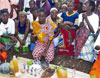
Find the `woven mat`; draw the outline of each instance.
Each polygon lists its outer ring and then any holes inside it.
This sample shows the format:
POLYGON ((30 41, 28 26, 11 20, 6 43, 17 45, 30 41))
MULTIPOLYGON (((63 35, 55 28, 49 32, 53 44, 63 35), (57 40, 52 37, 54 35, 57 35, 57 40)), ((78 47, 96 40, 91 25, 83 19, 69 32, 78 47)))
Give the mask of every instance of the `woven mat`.
MULTIPOLYGON (((66 78, 90 78, 89 74, 84 73, 76 70, 67 68, 67 75, 68 77, 66 78)), ((19 70, 20 69, 21 69, 23 64, 31 59, 24 58, 22 57, 18 57, 19 70)), ((20 77, 18 78, 34 78, 34 77, 28 74, 29 73, 25 73, 20 77)), ((0 72, 0 78, 10 78, 10 75, 8 74, 1 74, 0 72)), ((57 75, 57 73, 53 73, 55 74, 50 78, 58 78, 57 75)), ((50 66, 52 66, 51 64, 50 66)))

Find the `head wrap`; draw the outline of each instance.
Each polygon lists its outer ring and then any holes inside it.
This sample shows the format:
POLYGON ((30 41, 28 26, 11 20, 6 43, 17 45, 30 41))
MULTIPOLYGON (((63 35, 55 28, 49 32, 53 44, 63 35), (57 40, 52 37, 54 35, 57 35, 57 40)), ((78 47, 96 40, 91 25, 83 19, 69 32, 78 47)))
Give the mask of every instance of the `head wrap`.
POLYGON ((55 9, 58 13, 58 9, 54 7, 50 9, 50 12, 54 11, 55 9))
POLYGON ((9 13, 8 10, 9 9, 2 9, 0 12, 1 16, 3 13, 9 13))
POLYGON ((25 11, 21 11, 20 13, 19 11, 19 15, 23 15, 27 16, 27 13, 25 11))
POLYGON ((67 5, 65 4, 63 4, 62 7, 67 7, 67 5))

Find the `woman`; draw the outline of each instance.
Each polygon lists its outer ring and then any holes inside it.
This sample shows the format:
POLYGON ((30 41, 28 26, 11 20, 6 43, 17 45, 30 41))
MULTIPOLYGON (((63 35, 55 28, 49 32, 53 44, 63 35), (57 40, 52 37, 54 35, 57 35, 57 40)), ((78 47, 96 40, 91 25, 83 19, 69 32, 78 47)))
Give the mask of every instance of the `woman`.
POLYGON ((67 4, 63 4, 61 7, 61 13, 58 14, 59 17, 61 17, 62 13, 67 11, 67 4))
POLYGON ((34 37, 37 37, 37 41, 35 43, 35 47, 33 51, 33 58, 36 60, 40 60, 38 59, 42 56, 44 56, 47 62, 49 63, 53 60, 54 56, 54 45, 52 39, 53 41, 54 31, 56 27, 52 25, 50 21, 46 21, 46 13, 44 9, 40 9, 39 14, 39 21, 35 21, 37 22, 33 21, 32 25, 33 23, 33 31, 34 37))
POLYGON ((73 11, 74 7, 74 3, 71 1, 69 1, 67 7, 68 5, 68 10, 67 8, 68 11, 63 13, 61 16, 63 18, 63 22, 64 23, 60 24, 61 29, 60 30, 61 34, 60 32, 60 40, 58 46, 58 55, 67 54, 65 55, 70 55, 74 56, 74 45, 72 44, 75 37, 75 30, 76 30, 78 26, 77 27, 78 17, 78 13, 77 13, 73 11))
MULTIPOLYGON (((38 8, 37 7, 33 7, 32 9, 31 7, 30 13, 31 11, 30 15, 27 15, 27 17, 30 22, 30 23, 34 21, 37 21, 38 19, 38 8)), ((30 27, 31 30, 33 30, 32 25, 30 27)))
POLYGON ((55 49, 58 45, 59 39, 59 34, 58 36, 59 32, 59 26, 58 28, 59 24, 64 20, 62 18, 57 16, 58 12, 58 9, 54 7, 55 8, 51 8, 50 12, 50 16, 47 17, 47 21, 50 21, 52 25, 56 28, 55 30, 54 43, 54 44, 55 49))
POLYGON ((50 12, 50 8, 51 8, 50 4, 48 0, 36 0, 36 5, 38 8, 42 8, 46 9, 47 13, 46 12, 46 16, 49 16, 50 12))
POLYGON ((15 36, 14 38, 15 30, 15 22, 11 19, 9 18, 9 14, 7 9, 3 9, 2 11, 1 9, 1 21, 2 19, 0 26, 0 41, 4 43, 5 45, 5 49, 8 50, 16 41, 15 36))
POLYGON ((29 3, 30 8, 26 8, 25 11, 26 11, 29 16, 31 12, 29 11, 36 6, 36 4, 34 0, 30 0, 29 3))
POLYGON ((94 1, 86 1, 83 6, 83 10, 87 11, 86 12, 79 15, 79 20, 78 18, 79 24, 78 22, 79 26, 83 26, 85 27, 81 28, 82 31, 80 31, 82 35, 81 35, 78 33, 76 33, 76 37, 77 36, 79 35, 83 37, 82 40, 80 36, 78 39, 75 39, 80 43, 76 48, 77 48, 81 50, 78 52, 77 49, 76 50, 76 56, 80 59, 82 59, 86 61, 93 62, 94 60, 94 52, 95 54, 94 49, 94 33, 95 35, 98 29, 99 23, 99 17, 95 14, 94 13, 95 4, 94 1), (82 30, 84 28, 88 30, 87 33, 86 33, 82 32, 85 30, 82 30), (88 37, 87 34, 88 33, 89 33, 88 37), (84 40, 84 44, 83 42, 84 40), (80 47, 81 46, 83 47, 80 47))
POLYGON ((27 19, 27 15, 26 12, 20 12, 19 15, 19 19, 20 20, 16 21, 16 27, 15 25, 16 28, 15 33, 17 41, 17 43, 15 47, 16 52, 20 52, 18 51, 23 52, 28 52, 29 51, 29 47, 28 47, 30 43, 30 34, 29 33, 30 23, 27 19))
MULTIPOLYGON (((38 9, 39 8, 35 7, 31 9, 31 13, 29 17, 27 18, 29 19, 31 23, 34 21, 38 21, 38 9)), ((33 51, 35 44, 33 43, 35 43, 33 38, 32 37, 33 28, 32 24, 30 26, 31 38, 30 51, 33 51)))

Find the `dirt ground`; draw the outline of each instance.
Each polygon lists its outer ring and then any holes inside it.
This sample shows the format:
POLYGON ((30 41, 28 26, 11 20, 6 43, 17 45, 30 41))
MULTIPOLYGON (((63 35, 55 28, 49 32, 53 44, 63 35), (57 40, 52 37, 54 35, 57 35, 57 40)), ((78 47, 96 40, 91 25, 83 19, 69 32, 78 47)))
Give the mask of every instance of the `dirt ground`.
MULTIPOLYGON (((60 65, 65 67, 74 69, 87 73, 89 73, 92 67, 92 63, 87 62, 82 60, 75 60, 72 56, 60 55, 55 55, 55 57, 53 61, 50 63, 57 65, 59 65, 60 67, 60 65)), ((32 56, 32 52, 29 52, 26 54, 25 55, 21 53, 17 53, 13 50, 9 50, 8 53, 8 57, 7 61, 11 60, 13 55, 19 56, 32 59, 33 57, 32 56)))

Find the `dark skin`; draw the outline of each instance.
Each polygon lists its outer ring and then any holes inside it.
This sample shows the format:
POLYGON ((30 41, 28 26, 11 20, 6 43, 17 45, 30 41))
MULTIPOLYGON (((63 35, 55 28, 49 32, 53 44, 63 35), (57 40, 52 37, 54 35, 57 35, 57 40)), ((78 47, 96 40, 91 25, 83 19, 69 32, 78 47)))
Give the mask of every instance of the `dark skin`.
MULTIPOLYGON (((44 24, 46 22, 45 18, 46 20, 46 14, 44 12, 40 12, 39 15, 39 22, 40 24, 44 24)), ((49 40, 48 38, 47 44, 45 50, 42 54, 42 56, 44 56, 45 57, 49 48, 50 45, 52 40, 49 40)))
MULTIPOLYGON (((65 22, 60 24, 60 27, 66 29, 76 29, 72 26, 74 25, 72 22, 68 21, 65 22), (69 25, 70 25, 70 26, 69 27, 69 25)), ((68 5, 67 11, 68 9, 68 14, 70 15, 74 13, 73 11, 74 7, 74 4, 72 2, 68 2, 68 3, 67 7, 68 5)))
POLYGON ((86 22, 91 32, 94 33, 94 30, 87 17, 88 16, 92 15, 92 10, 91 12, 92 6, 89 6, 89 2, 88 1, 83 5, 85 6, 84 10, 86 10, 86 13, 83 14, 83 18, 86 22))
MULTIPOLYGON (((53 10, 50 15, 51 15, 51 16, 52 21, 56 24, 58 18, 59 20, 59 17, 57 17, 58 12, 55 10, 53 10)), ((59 33, 60 32, 58 28, 58 32, 55 34, 54 38, 55 36, 56 38, 59 33)))
POLYGON ((38 10, 33 11, 31 12, 33 16, 33 17, 35 21, 38 15, 38 10))
POLYGON ((24 0, 19 0, 19 4, 17 5, 21 6, 19 8, 19 12, 23 10, 24 4, 24 0))
POLYGON ((29 3, 30 7, 31 8, 35 7, 35 2, 34 1, 30 1, 29 3))
MULTIPOLYGON (((6 24, 8 23, 9 14, 8 13, 4 13, 1 15, 2 21, 5 25, 6 24)), ((10 35, 12 36, 2 35, 1 37, 7 38, 11 39, 11 42, 16 42, 16 39, 14 38, 14 34, 10 35)))
MULTIPOLYGON (((33 16, 33 18, 35 21, 38 15, 38 10, 33 11, 31 12, 33 16)), ((34 41, 38 38, 34 38, 34 36, 32 32, 30 39, 31 37, 31 42, 34 43, 36 42, 34 41)), ((32 31, 33 31, 33 30, 32 29, 32 31)))
POLYGON ((66 12, 67 11, 67 7, 66 6, 62 6, 64 7, 61 7, 62 12, 66 12))
POLYGON ((47 0, 42 0, 42 2, 45 2, 47 0))
POLYGON ((22 39, 19 38, 18 33, 18 21, 16 21, 16 25, 15 28, 16 26, 16 30, 15 34, 18 41, 20 42, 21 46, 24 46, 28 35, 30 26, 30 22, 26 19, 27 17, 26 16, 21 14, 19 17, 21 24, 22 27, 26 21, 26 29, 24 34, 24 38, 22 39))

